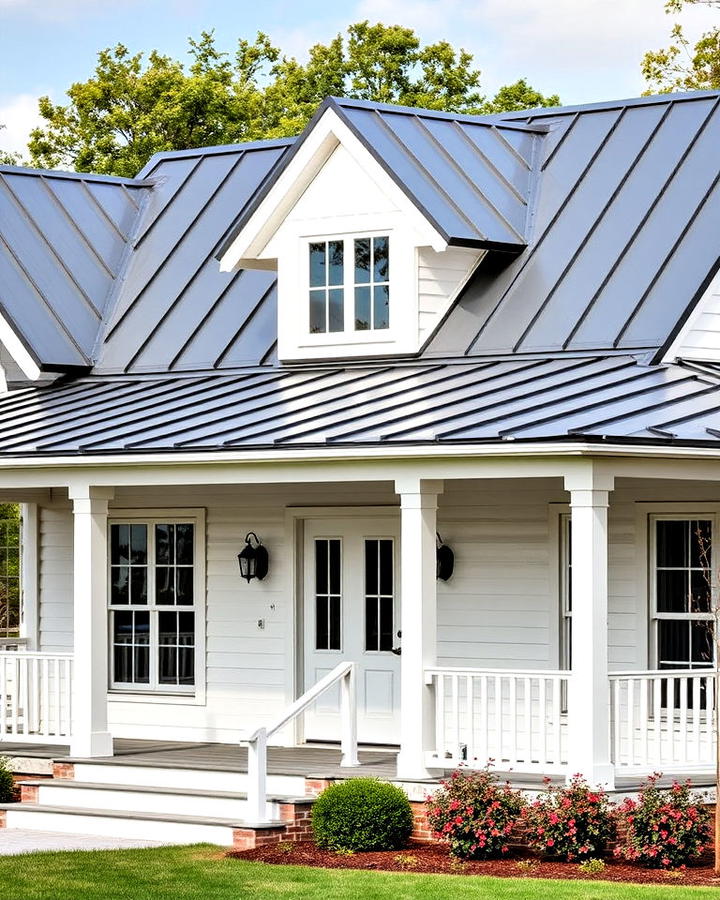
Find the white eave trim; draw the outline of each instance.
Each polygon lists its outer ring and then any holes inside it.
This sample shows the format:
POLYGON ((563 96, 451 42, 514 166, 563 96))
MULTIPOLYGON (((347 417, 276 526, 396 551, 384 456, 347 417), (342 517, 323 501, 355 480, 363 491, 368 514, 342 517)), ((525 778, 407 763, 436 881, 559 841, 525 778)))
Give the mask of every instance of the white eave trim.
POLYGON ((0 343, 5 347, 16 363, 29 380, 38 380, 41 374, 40 369, 18 337, 16 333, 2 314, 0 314, 0 343))
POLYGON ((370 172, 371 176, 404 214, 416 231, 423 236, 423 242, 440 252, 447 247, 447 241, 372 156, 346 124, 333 109, 328 109, 314 127, 264 199, 221 258, 220 270, 230 272, 245 266, 268 268, 267 262, 262 262, 265 248, 288 214, 338 145, 342 144, 358 164, 370 172))

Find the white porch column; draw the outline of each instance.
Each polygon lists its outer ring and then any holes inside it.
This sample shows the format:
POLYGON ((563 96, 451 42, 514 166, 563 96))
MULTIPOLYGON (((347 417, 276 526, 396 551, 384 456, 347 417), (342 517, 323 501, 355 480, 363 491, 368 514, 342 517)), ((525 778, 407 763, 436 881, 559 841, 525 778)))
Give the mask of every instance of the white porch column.
POLYGON ((591 464, 586 468, 565 476, 565 487, 570 493, 571 516, 572 616, 571 636, 572 672, 569 689, 568 718, 569 740, 569 775, 580 773, 594 786, 614 787, 614 768, 611 762, 610 743, 610 693, 608 673, 608 517, 609 493, 614 488, 614 477, 599 473, 591 464))
POLYGON ((107 606, 107 530, 108 502, 114 494, 114 489, 75 484, 68 489, 73 505, 74 529, 73 580, 74 604, 74 663, 73 674, 71 755, 79 757, 112 756, 113 744, 107 721, 108 659, 107 606))
POLYGON ((399 777, 411 779, 428 777, 425 761, 425 752, 434 748, 434 700, 431 687, 425 684, 424 670, 436 664, 437 619, 436 600, 436 541, 437 497, 443 490, 443 481, 409 477, 396 480, 396 490, 401 500, 401 623, 402 632, 400 736, 400 751, 397 763, 399 777))

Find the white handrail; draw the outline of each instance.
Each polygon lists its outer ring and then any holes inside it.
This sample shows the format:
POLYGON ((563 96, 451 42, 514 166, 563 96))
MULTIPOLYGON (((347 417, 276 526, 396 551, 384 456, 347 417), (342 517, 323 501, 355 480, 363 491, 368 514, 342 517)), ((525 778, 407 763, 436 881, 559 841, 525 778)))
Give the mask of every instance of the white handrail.
POLYGON ((355 663, 343 661, 286 709, 280 717, 269 725, 258 728, 248 740, 248 779, 247 798, 248 804, 247 819, 255 823, 267 821, 267 742, 268 738, 306 710, 327 690, 340 681, 341 687, 340 709, 341 723, 341 767, 353 767, 359 765, 357 753, 357 716, 355 663))

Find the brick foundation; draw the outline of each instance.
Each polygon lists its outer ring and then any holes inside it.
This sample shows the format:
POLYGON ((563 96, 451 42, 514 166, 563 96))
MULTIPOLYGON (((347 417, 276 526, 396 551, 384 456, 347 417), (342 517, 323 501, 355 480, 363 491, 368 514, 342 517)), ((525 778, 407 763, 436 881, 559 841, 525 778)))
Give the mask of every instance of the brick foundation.
POLYGON ((282 825, 272 828, 242 828, 234 829, 233 834, 233 850, 248 850, 281 842, 288 839, 285 836, 286 826, 282 825))
POLYGON ((0 828, 5 828, 6 826, 6 811, 4 810, 0 810, 0 828))
POLYGON ((331 785, 336 783, 339 779, 330 777, 314 776, 305 778, 305 795, 308 797, 316 797, 331 785))
POLYGON ((20 784, 20 800, 21 802, 37 804, 39 801, 39 787, 36 785, 20 784))
POLYGON ((74 780, 75 774, 74 765, 71 763, 53 763, 53 778, 57 779, 74 780))
POLYGON ((312 840, 311 814, 313 798, 307 797, 279 803, 279 816, 281 821, 277 825, 256 828, 248 827, 235 829, 233 833, 233 850, 247 850, 283 842, 302 842, 312 840))
POLYGON ((413 830, 411 836, 413 840, 421 842, 434 842, 437 840, 434 836, 428 822, 425 802, 421 801, 410 801, 413 815, 413 830))

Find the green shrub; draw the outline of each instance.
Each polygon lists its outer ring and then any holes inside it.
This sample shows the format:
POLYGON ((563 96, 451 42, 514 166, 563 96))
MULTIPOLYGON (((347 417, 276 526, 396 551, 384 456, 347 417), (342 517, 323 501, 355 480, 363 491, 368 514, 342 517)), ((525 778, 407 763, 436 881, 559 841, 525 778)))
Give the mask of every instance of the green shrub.
POLYGON ((393 785, 371 778, 355 778, 329 787, 319 795, 312 808, 312 826, 317 847, 334 850, 371 851, 401 849, 406 846, 413 827, 413 815, 408 799, 403 790, 393 785))
POLYGON ((5 803, 10 802, 14 799, 15 791, 13 776, 9 766, 9 762, 6 758, 0 757, 0 802, 5 803))

